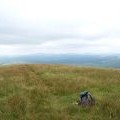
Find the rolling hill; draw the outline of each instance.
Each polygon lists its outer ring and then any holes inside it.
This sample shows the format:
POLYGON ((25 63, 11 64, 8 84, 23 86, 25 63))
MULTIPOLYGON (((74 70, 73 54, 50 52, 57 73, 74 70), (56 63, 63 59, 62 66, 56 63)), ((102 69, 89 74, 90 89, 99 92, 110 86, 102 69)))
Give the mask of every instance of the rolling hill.
POLYGON ((112 68, 110 67, 116 68, 120 68, 120 55, 88 55, 72 54, 30 54, 30 55, 10 56, 0 56, 0 63, 1 65, 8 64, 29 64, 27 63, 32 64, 61 64, 70 65, 81 66, 85 66, 102 67, 107 67, 112 68))
POLYGON ((36 64, 25 65, 24 63, 20 65, 9 65, 0 67, 0 119, 3 120, 119 120, 120 116, 120 69, 106 69, 86 67, 80 67, 60 65, 36 64), (88 90, 95 96, 96 100, 96 105, 91 107, 84 107, 73 104, 79 99, 79 93, 84 90, 88 90))

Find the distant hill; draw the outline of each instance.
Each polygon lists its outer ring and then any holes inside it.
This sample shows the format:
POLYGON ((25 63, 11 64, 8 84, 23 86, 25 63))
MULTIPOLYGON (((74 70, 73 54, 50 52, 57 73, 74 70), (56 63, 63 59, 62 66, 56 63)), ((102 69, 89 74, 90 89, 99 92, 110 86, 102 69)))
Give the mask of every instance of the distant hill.
POLYGON ((58 65, 36 64, 26 65, 20 64, 22 65, 9 65, 0 67, 0 119, 3 120, 119 120, 120 116, 120 70, 112 69, 104 69, 81 67, 58 65), (79 97, 80 92, 85 91, 83 90, 88 90, 95 96, 96 100, 96 106, 86 107, 79 106, 75 104, 79 97))
POLYGON ((52 55, 42 54, 32 54, 34 55, 30 55, 14 56, 1 56, 0 59, 0 64, 4 64, 23 63, 23 64, 27 63, 32 64, 30 63, 37 64, 65 64, 81 66, 88 66, 105 67, 109 67, 120 68, 120 55, 87 55, 71 54, 60 54, 56 55, 50 54, 52 55))

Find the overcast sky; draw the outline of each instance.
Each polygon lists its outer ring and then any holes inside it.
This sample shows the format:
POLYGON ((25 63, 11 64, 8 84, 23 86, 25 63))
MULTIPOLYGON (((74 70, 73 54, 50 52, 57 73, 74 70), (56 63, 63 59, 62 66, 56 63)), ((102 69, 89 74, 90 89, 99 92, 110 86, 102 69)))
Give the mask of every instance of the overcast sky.
POLYGON ((15 55, 30 54, 39 53, 54 54, 66 53, 89 54, 120 54, 120 0, 0 0, 0 55, 15 55))

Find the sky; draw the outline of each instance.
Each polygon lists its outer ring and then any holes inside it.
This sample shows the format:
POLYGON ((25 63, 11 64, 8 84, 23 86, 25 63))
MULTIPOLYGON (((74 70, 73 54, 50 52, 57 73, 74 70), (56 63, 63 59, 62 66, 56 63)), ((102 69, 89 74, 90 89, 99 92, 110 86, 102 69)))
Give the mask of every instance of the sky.
POLYGON ((39 54, 72 54, 120 54, 120 1, 118 0, 0 0, 0 55, 16 55, 39 54))

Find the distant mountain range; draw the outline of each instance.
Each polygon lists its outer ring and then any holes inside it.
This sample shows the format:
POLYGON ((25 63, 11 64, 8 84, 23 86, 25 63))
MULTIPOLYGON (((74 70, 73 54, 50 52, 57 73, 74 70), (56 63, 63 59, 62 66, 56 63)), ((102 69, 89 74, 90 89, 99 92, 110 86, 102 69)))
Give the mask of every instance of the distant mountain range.
POLYGON ((10 64, 27 64, 25 63, 29 64, 33 63, 34 64, 66 64, 70 65, 85 66, 103 67, 109 67, 120 68, 120 55, 87 55, 71 54, 59 54, 55 55, 53 54, 49 55, 45 54, 33 54, 31 55, 12 56, 0 56, 0 63, 1 65, 10 64))

